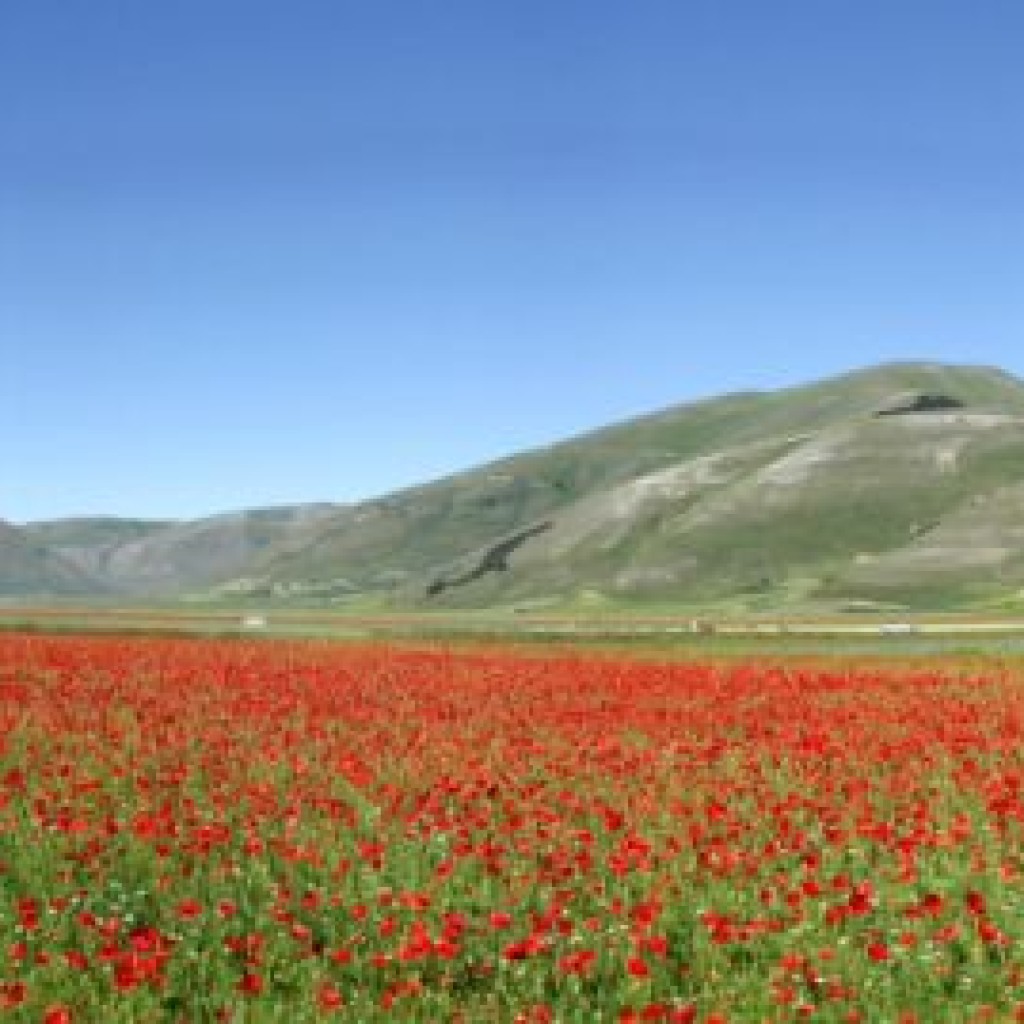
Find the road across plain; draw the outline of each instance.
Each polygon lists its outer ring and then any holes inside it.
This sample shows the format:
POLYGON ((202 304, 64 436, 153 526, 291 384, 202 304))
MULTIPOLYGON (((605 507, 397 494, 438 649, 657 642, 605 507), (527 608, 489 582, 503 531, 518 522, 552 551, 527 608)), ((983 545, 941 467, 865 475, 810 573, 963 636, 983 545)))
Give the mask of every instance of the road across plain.
POLYGON ((0 627, 116 632, 124 631, 238 632, 253 635, 303 634, 375 637, 393 635, 485 635, 575 637, 642 637, 729 636, 743 637, 832 636, 891 638, 921 636, 944 637, 1024 637, 1024 618, 943 614, 851 620, 847 617, 742 617, 683 614, 676 615, 596 614, 426 613, 362 614, 315 609, 213 609, 206 611, 182 608, 102 608, 82 606, 24 607, 0 607, 0 627))

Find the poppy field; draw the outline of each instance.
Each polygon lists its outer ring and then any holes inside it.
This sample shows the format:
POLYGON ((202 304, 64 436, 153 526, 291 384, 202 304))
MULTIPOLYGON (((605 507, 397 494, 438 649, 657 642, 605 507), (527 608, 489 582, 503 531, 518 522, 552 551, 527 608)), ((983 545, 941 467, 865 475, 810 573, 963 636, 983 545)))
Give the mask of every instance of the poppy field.
POLYGON ((985 1021, 1024 1020, 1024 678, 1010 667, 730 662, 668 663, 561 652, 418 649, 303 642, 9 635, 0 640, 0 1019, 46 1022, 479 1021, 538 1022, 985 1021))

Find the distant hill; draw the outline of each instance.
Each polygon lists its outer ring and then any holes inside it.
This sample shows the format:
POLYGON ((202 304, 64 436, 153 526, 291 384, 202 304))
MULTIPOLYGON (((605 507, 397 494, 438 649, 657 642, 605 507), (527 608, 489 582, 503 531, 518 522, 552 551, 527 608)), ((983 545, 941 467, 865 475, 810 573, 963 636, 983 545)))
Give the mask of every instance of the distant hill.
POLYGON ((44 547, 101 585, 102 593, 141 597, 171 597, 200 590, 234 577, 265 549, 301 536, 337 507, 326 503, 253 510, 213 516, 190 521, 146 521, 100 517, 84 517, 29 524, 20 528, 23 535, 40 547, 44 547))
POLYGON ((104 587, 100 581, 36 540, 27 532, 20 530, 8 523, 0 521, 0 597, 24 597, 40 594, 83 597, 103 593, 104 587))
POLYGON ((22 532, 108 589, 140 596, 202 591, 211 597, 262 600, 331 600, 422 607, 675 604, 745 608, 835 608, 871 602, 938 608, 1013 598, 1024 586, 1024 382, 992 368, 910 363, 876 367, 802 387, 736 394, 678 406, 409 489, 353 505, 242 513, 190 523, 103 525, 94 519, 32 525, 22 532))

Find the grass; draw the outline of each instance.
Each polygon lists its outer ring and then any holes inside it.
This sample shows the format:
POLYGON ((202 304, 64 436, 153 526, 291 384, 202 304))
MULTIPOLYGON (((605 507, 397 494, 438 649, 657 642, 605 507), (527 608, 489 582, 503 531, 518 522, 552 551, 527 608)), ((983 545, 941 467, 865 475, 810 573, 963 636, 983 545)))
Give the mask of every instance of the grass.
POLYGON ((265 627, 247 628, 242 625, 248 609, 197 612, 180 608, 94 608, 69 606, 31 609, 0 609, 0 632, 41 634, 231 638, 246 640, 314 639, 346 643, 377 641, 469 647, 511 646, 538 651, 599 651, 685 660, 721 657, 779 659, 797 656, 858 658, 965 657, 1008 658, 1024 652, 1024 632, 1018 619, 1008 615, 1001 620, 1002 629, 967 635, 943 631, 991 620, 1000 625, 999 616, 960 613, 902 617, 916 625, 917 632, 879 635, 879 627, 894 620, 893 614, 867 613, 851 616, 799 616, 703 615, 667 604, 622 609, 576 610, 527 615, 481 611, 474 613, 329 613, 306 610, 270 611, 265 627), (694 623, 717 623, 716 631, 691 632, 694 623))

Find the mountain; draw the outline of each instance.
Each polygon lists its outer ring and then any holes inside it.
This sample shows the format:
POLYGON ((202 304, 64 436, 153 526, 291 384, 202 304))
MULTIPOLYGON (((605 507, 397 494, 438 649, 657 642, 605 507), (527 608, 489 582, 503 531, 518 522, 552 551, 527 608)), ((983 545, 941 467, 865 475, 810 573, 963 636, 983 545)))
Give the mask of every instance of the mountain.
POLYGON ((302 535, 337 507, 326 503, 261 509, 218 515, 184 522, 132 520, 109 517, 81 517, 30 524, 21 527, 21 534, 100 584, 103 593, 140 597, 170 597, 206 588, 237 576, 263 550, 302 535))
POLYGON ((34 540, 30 534, 0 520, 0 595, 7 597, 29 596, 39 594, 70 596, 87 596, 104 592, 103 584, 73 563, 63 559, 60 555, 34 540))
POLYGON ((392 601, 426 607, 585 602, 679 601, 698 604, 735 600, 747 606, 824 601, 957 602, 1024 585, 1024 539, 1018 533, 1017 484, 1024 488, 1024 383, 996 369, 896 363, 801 387, 737 394, 676 407, 408 490, 344 508, 325 518, 303 544, 269 550, 249 567, 247 583, 254 592, 386 593, 392 601))
POLYGON ((993 368, 907 363, 875 367, 805 386, 770 392, 745 392, 678 406, 358 504, 243 513, 186 523, 99 525, 95 519, 33 525, 21 532, 111 590, 140 597, 188 592, 229 599, 347 601, 431 608, 557 604, 594 606, 661 602, 696 606, 832 608, 865 602, 942 607, 1011 598, 1024 587, 1024 382, 993 368))

